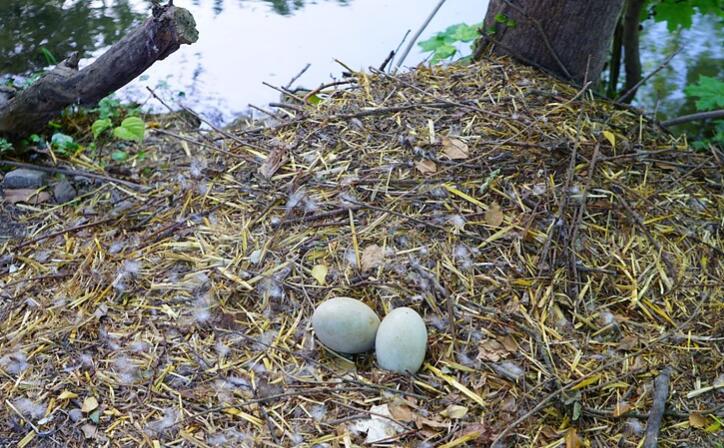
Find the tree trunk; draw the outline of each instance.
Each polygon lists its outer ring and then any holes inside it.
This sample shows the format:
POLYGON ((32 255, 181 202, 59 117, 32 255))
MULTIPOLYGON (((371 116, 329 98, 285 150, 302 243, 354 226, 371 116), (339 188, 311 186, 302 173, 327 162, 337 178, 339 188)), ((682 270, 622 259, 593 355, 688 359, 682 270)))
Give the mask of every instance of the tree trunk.
POLYGON ((610 98, 616 98, 618 90, 618 83, 620 75, 621 61, 623 42, 623 27, 620 19, 616 26, 613 39, 610 63, 610 76, 607 88, 607 96, 610 98))
POLYGON ((641 11, 646 0, 627 0, 626 9, 623 20, 623 40, 625 75, 625 88, 626 96, 621 98, 619 101, 630 102, 636 94, 636 85, 642 78, 642 70, 639 47, 639 31, 641 11))
MULTIPOLYGON (((480 50, 486 42, 491 43, 496 52, 510 55, 530 64, 538 66, 580 84, 585 80, 596 82, 606 62, 614 30, 624 4, 623 0, 491 0, 484 23, 485 34, 479 41, 480 50)), ((476 51, 476 55, 482 55, 482 50, 476 51)))
POLYGON ((153 16, 133 30, 87 67, 78 70, 78 55, 74 54, 25 90, 8 99, 6 93, 0 96, 0 135, 15 138, 42 131, 50 119, 72 104, 89 105, 97 102, 127 84, 141 74, 158 60, 162 60, 174 52, 183 44, 191 44, 199 38, 194 19, 189 11, 170 5, 154 8, 153 16))

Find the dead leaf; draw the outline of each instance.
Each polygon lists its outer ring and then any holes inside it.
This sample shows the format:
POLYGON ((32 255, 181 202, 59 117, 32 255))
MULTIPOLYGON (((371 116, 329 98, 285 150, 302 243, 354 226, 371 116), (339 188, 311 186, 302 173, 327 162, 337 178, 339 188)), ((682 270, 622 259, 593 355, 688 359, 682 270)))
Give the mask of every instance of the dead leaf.
POLYGON ((86 439, 90 439, 95 437, 97 432, 97 427, 89 423, 82 425, 81 429, 86 439))
POLYGON ((566 448, 578 448, 582 447, 582 442, 580 438, 577 434, 576 428, 570 427, 566 433, 565 438, 566 448))
POLYGON ((498 338, 498 340, 504 347, 508 352, 512 353, 516 353, 518 350, 518 346, 514 338, 508 335, 501 338, 498 338))
POLYGON ((266 179, 270 179, 288 159, 287 154, 287 149, 282 146, 278 146, 271 151, 262 165, 258 169, 260 174, 266 179))
POLYGON ((609 131, 603 131, 603 135, 606 139, 610 143, 612 148, 615 148, 616 144, 616 138, 615 134, 609 131))
POLYGON ((99 404, 96 398, 92 396, 89 396, 84 399, 81 410, 83 411, 81 412, 87 413, 91 412, 97 408, 98 408, 99 404))
POLYGON ((423 160, 415 163, 416 168, 424 175, 434 174, 437 170, 437 166, 433 161, 427 160, 423 160))
POLYGON ((429 418, 425 418, 421 416, 417 415, 415 419, 415 423, 418 428, 422 428, 425 426, 438 429, 444 428, 448 428, 448 423, 443 422, 439 421, 429 418))
POLYGON ((361 258, 361 265, 362 271, 366 271, 383 265, 385 256, 384 253, 384 249, 378 245, 374 244, 366 247, 363 252, 361 258))
POLYGON ((464 417, 468 412, 468 408, 463 406, 457 405, 449 405, 445 410, 441 412, 442 416, 452 419, 460 419, 464 417))
POLYGON ((371 417, 370 419, 361 420, 350 426, 350 430, 367 433, 365 443, 374 443, 378 441, 392 437, 401 432, 404 431, 404 427, 389 419, 394 418, 391 414, 387 404, 374 406, 370 409, 371 417))
POLYGON ((465 444, 459 446, 473 446, 478 447, 489 446, 493 438, 488 427, 481 423, 472 423, 474 424, 467 425, 456 433, 455 441, 465 444))
POLYGON ((510 412, 511 413, 515 411, 517 407, 517 406, 515 398, 516 397, 510 396, 503 400, 500 407, 502 411, 510 412))
POLYGON ((479 359, 492 362, 496 362, 507 355, 508 353, 501 343, 493 339, 489 339, 484 341, 480 345, 480 351, 478 357, 479 359))
POLYGON ((412 409, 404 404, 400 403, 393 403, 388 406, 390 412, 394 419, 404 422, 409 422, 414 421, 416 416, 412 409))
POLYGON ((454 160, 458 160, 467 159, 469 156, 469 148, 467 144, 460 140, 454 138, 442 137, 443 152, 449 159, 454 160))
POLYGON ((326 281, 326 277, 328 273, 328 269, 326 265, 319 264, 314 266, 311 273, 312 275, 317 281, 320 285, 324 285, 326 281))
POLYGON ((689 415, 689 426, 700 429, 706 427, 709 423, 709 419, 705 416, 704 416, 696 412, 694 412, 689 415))
POLYGON ((504 219, 504 215, 499 205, 494 202, 488 209, 485 214, 485 219, 487 223, 491 226, 495 227, 499 227, 503 223, 504 219))
POLYGON ((51 195, 44 191, 40 192, 36 189, 9 189, 4 191, 4 196, 7 201, 12 204, 21 203, 25 203, 35 205, 49 201, 51 199, 51 195))
POLYGON ((76 398, 79 396, 75 393, 70 391, 65 390, 58 396, 58 400, 63 400, 76 398))
POLYGON ((614 417, 618 417, 630 411, 632 407, 628 402, 618 402, 615 407, 613 413, 614 417))
POLYGON ((630 351, 636 347, 639 341, 638 337, 633 335, 629 335, 620 340, 617 349, 624 351, 630 351))

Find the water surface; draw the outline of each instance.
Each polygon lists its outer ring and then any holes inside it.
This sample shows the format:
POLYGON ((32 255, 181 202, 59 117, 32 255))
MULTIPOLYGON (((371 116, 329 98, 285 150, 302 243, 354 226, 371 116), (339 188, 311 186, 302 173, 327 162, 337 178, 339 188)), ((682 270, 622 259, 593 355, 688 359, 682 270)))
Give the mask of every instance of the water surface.
MULTIPOLYGON (((263 105, 279 98, 278 92, 262 85, 263 81, 283 86, 309 62, 310 67, 295 85, 311 87, 338 77, 342 70, 335 57, 356 70, 379 65, 392 49, 397 48, 407 31, 417 29, 439 0, 176 0, 175 4, 190 10, 196 18, 201 40, 195 44, 183 47, 164 61, 158 62, 141 77, 122 90, 121 96, 144 103, 149 107, 161 107, 148 95, 147 86, 173 101, 180 101, 217 122, 227 121, 248 109, 249 104, 263 105)), ((149 1, 142 0, 0 0, 0 74, 27 74, 65 58, 74 50, 88 57, 82 62, 87 63, 148 15, 149 1)), ((684 48, 668 67, 642 87, 635 102, 663 118, 694 112, 694 102, 684 96, 683 88, 701 75, 724 77, 724 33, 716 18, 696 16, 691 29, 669 34, 664 23, 644 22, 641 41, 644 72, 652 70, 680 45, 684 48)), ((452 24, 480 22, 485 15, 486 0, 448 0, 421 37, 426 38, 452 24)), ((415 47, 404 65, 413 66, 424 60, 427 55, 415 47)))

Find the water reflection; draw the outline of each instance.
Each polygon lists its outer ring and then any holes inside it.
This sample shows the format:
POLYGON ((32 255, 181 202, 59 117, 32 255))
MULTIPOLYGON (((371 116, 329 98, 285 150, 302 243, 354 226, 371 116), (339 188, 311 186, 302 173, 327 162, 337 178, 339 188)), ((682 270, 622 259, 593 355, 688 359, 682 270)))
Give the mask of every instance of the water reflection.
MULTIPOLYGON (((697 112, 694 99, 685 95, 684 90, 686 86, 697 82, 701 75, 724 79, 724 48, 721 44, 724 40, 724 32, 719 19, 711 15, 694 15, 692 28, 671 33, 666 29, 666 23, 655 23, 651 20, 644 22, 641 43, 644 74, 653 71, 668 56, 681 47, 681 52, 673 58, 670 64, 653 77, 639 90, 635 103, 650 111, 656 111, 659 118, 666 119, 697 112)), ((712 123, 704 127, 700 122, 676 127, 677 132, 686 132, 691 137, 698 138, 712 135, 714 127, 712 123)))
MULTIPOLYGON (((304 0, 262 0, 266 3, 270 4, 273 11, 278 14, 285 16, 290 15, 304 6, 305 2, 304 0)), ((215 14, 217 15, 223 12, 225 4, 225 0, 214 0, 212 7, 215 14)), ((336 0, 340 5, 344 5, 348 4, 349 0, 336 0)), ((191 3, 195 6, 200 6, 200 0, 195 0, 191 3)), ((243 4, 245 0, 237 0, 239 4, 243 4)))
MULTIPOLYGON (((148 100, 147 86, 157 88, 161 93, 172 94, 185 103, 216 121, 226 121, 246 109, 249 103, 260 104, 278 99, 277 93, 261 85, 263 80, 282 86, 309 62, 313 65, 299 82, 309 87, 328 80, 341 69, 333 58, 338 58, 357 70, 378 65, 398 44, 407 30, 417 28, 438 0, 176 0, 175 4, 190 10, 196 18, 201 37, 194 46, 185 46, 166 60, 151 67, 148 72, 120 92, 125 98, 143 102, 148 100)), ((0 74, 26 74, 49 65, 40 50, 45 47, 60 61, 73 51, 78 51, 90 58, 98 55, 148 15, 150 0, 0 0, 0 74)), ((645 74, 652 70, 681 44, 685 49, 662 71, 640 89, 636 102, 650 111, 656 110, 662 118, 694 112, 694 102, 683 94, 684 87, 702 75, 724 77, 724 32, 715 17, 695 16, 692 29, 668 33, 665 23, 645 22, 641 41, 645 74)), ((483 19, 487 5, 485 0, 455 0, 445 4, 423 35, 422 40, 453 23, 472 23, 483 19)), ((414 66, 427 56, 416 48, 405 62, 414 66)))
POLYGON ((0 11, 0 73, 20 74, 40 69, 49 64, 40 50, 45 47, 56 59, 61 60, 75 50, 87 55, 100 47, 107 46, 118 40, 133 23, 145 16, 127 0, 103 1, 31 0, 2 0, 0 11))

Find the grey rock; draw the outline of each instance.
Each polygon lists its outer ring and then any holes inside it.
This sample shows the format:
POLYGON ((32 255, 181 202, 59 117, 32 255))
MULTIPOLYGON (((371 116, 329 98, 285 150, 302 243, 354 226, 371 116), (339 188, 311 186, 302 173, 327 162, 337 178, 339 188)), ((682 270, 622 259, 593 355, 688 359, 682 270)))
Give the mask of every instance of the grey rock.
POLYGON ((3 181, 4 188, 9 189, 19 189, 36 188, 45 185, 48 177, 47 173, 30 169, 20 168, 7 173, 3 181))
POLYGON ((63 203, 68 202, 75 198, 77 194, 76 190, 70 182, 66 180, 63 180, 54 185, 53 193, 57 203, 63 203))

